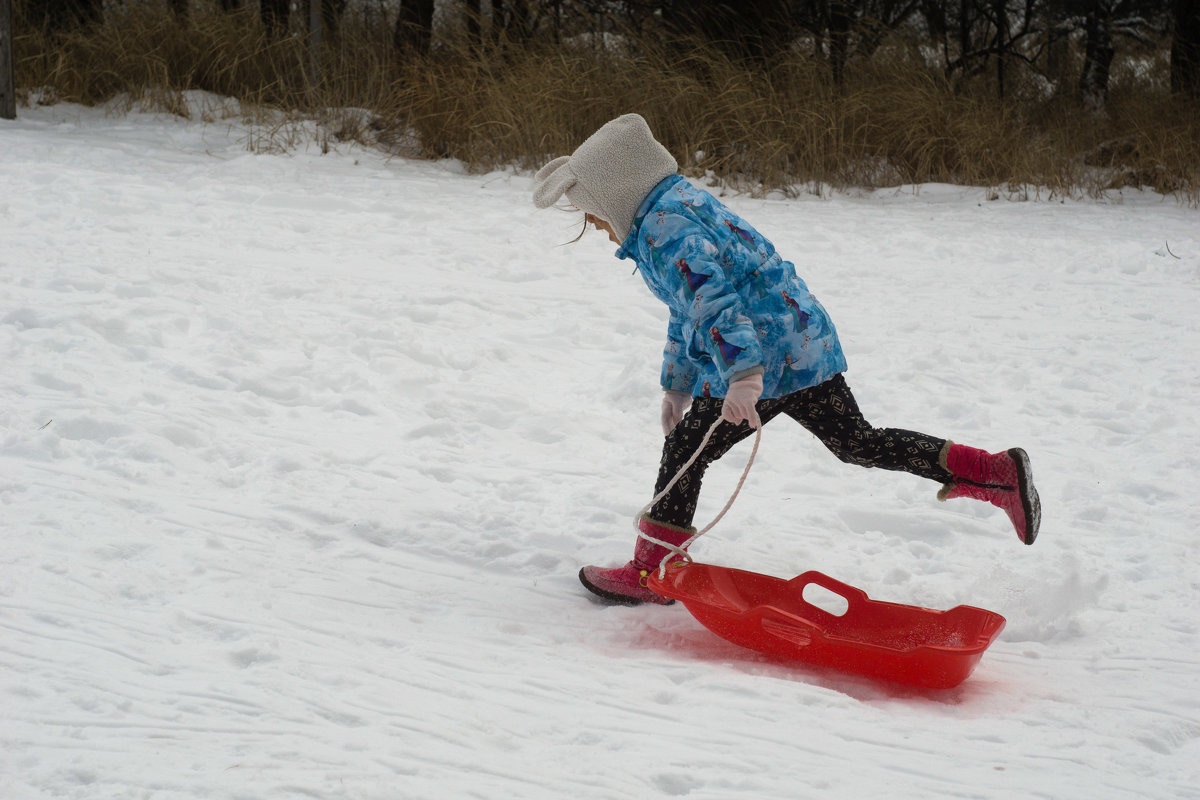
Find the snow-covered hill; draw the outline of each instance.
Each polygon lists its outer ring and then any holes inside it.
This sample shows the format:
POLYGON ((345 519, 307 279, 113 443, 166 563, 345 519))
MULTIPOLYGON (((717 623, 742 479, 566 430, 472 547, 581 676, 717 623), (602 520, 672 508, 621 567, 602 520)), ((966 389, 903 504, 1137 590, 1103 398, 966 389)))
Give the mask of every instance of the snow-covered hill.
MULTIPOLYGON (((728 517, 693 549, 697 559, 787 577, 816 568, 885 600, 942 608, 969 603, 1003 613, 1009 625, 966 684, 932 694, 762 658, 712 636, 679 606, 629 609, 594 605, 574 577, 581 563, 622 563, 632 548, 632 516, 649 499, 659 451, 657 371, 666 314, 599 233, 562 247, 578 230, 573 215, 532 209, 528 176, 467 174, 453 165, 388 159, 356 149, 254 156, 241 126, 60 106, 25 110, 0 128, 0 798, 53 798, 526 798, 1200 798, 1200 482, 1200 212, 1157 197, 1127 194, 1105 202, 989 201, 982 190, 932 186, 856 197, 726 200, 778 244, 834 316, 851 364, 847 377, 869 419, 992 449, 1021 445, 1031 452, 1046 515, 1037 544, 1021 546, 1000 511, 962 499, 939 505, 931 483, 842 465, 786 418, 769 425, 749 480, 728 517)), ((744 444, 711 470, 698 522, 708 521, 726 500, 749 452, 744 444)))

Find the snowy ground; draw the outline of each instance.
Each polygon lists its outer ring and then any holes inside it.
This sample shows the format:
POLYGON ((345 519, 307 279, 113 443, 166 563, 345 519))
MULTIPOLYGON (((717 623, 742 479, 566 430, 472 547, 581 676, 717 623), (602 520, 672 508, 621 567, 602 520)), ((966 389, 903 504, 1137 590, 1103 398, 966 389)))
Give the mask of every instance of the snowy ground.
MULTIPOLYGON (((607 608, 591 603, 574 577, 580 564, 624 562, 632 546, 631 518, 648 499, 659 450, 657 369, 665 314, 599 233, 559 248, 577 232, 574 216, 532 209, 528 176, 466 174, 452 165, 388 159, 356 149, 255 156, 241 126, 54 106, 0 124, 0 798, 627 798, 1200 798, 1200 503, 1200 212, 1157 197, 1128 195, 1105 202, 989 202, 981 190, 938 187, 827 199, 726 198, 789 256, 836 319, 851 366, 848 378, 869 418, 993 449, 1020 444, 1031 452, 1046 513, 1039 541, 1022 547, 1000 511, 966 500, 937 504, 931 483, 842 465, 787 419, 769 425, 751 478, 727 518, 694 549, 700 560, 787 577, 816 568, 885 600, 942 608, 964 603, 1001 612, 1009 624, 967 683, 932 694, 763 658, 713 637, 681 607, 607 608)), ((745 444, 711 471, 698 523, 710 520, 729 494, 749 451, 745 444)))

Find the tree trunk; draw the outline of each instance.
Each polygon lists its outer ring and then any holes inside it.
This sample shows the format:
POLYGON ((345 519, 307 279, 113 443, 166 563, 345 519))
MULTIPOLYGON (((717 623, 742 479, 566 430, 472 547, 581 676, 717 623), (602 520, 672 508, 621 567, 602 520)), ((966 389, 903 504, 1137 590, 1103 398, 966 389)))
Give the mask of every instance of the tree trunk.
POLYGON ((16 114, 13 45, 13 15, 12 0, 0 0, 0 119, 16 119, 16 114))
POLYGON ((947 29, 946 10, 945 3, 934 0, 922 0, 920 7, 920 12, 933 44, 944 53, 946 49, 947 29))
POLYGON ((186 25, 189 18, 189 0, 167 0, 171 12, 174 18, 182 25, 186 25))
POLYGON ((968 0, 961 0, 959 16, 959 45, 960 59, 964 74, 968 73, 967 64, 967 58, 973 49, 971 39, 971 22, 970 13, 971 7, 968 0))
POLYGON ((507 17, 506 31, 510 41, 525 42, 531 37, 534 29, 532 13, 529 0, 509 0, 509 13, 507 17))
MULTIPOLYGON (((977 22, 981 19, 987 20, 986 14, 982 13, 979 4, 986 0, 960 0, 957 5, 956 15, 952 17, 948 14, 946 23, 947 39, 945 72, 948 79, 957 71, 963 80, 977 74, 987 67, 986 59, 976 68, 981 59, 982 44, 975 41, 975 30, 977 22), (950 53, 952 44, 957 44, 958 53, 957 58, 951 58, 950 53)), ((951 6, 953 0, 946 0, 947 11, 951 6)), ((982 26, 985 35, 987 31, 986 26, 982 26)))
POLYGON ((393 41, 402 58, 413 55, 428 55, 432 39, 432 24, 434 9, 434 0, 403 0, 393 34, 393 41))
POLYGON ((320 10, 323 29, 328 35, 330 39, 336 39, 340 32, 341 20, 347 6, 348 0, 321 0, 320 10))
POLYGON ((1103 113, 1107 98, 1110 67, 1115 54, 1115 49, 1108 19, 1098 11, 1092 11, 1087 14, 1086 26, 1087 38, 1084 64, 1080 80, 1080 97, 1086 109, 1094 113, 1103 113))
POLYGON ((998 96, 1002 101, 1005 97, 1006 87, 1006 73, 1007 51, 1009 47, 1008 34, 1008 18, 1006 0, 993 0, 993 13, 995 14, 996 40, 997 70, 996 75, 998 96))
MULTIPOLYGON (((698 36, 735 59, 766 62, 790 42, 792 32, 791 3, 787 0, 755 0, 699 2, 692 0, 677 0, 663 8, 663 22, 678 34, 698 36)), ((854 0, 838 0, 848 4, 854 0)))
POLYGON ((849 50, 849 40, 853 15, 853 10, 846 0, 831 0, 829 7, 829 62, 833 83, 840 86, 843 82, 845 75, 845 68, 849 50))
POLYGON ((1175 0, 1174 8, 1175 24, 1175 32, 1171 50, 1170 81, 1172 92, 1200 99, 1200 0, 1175 0))
POLYGON ((1045 42, 1046 64, 1046 75, 1053 85, 1056 96, 1064 94, 1068 91, 1066 87, 1067 83, 1064 77, 1067 71, 1066 66, 1069 60, 1069 37, 1062 28, 1067 16, 1067 10, 1064 4, 1060 2, 1047 3, 1046 14, 1046 38, 1045 42))
POLYGON ((269 37, 273 39, 282 37, 286 32, 288 27, 289 5, 288 0, 260 0, 260 19, 263 27, 269 37))
POLYGON ((481 0, 464 0, 466 8, 466 17, 467 35, 469 46, 477 50, 482 47, 482 5, 481 0))
POLYGON ((98 23, 102 17, 102 0, 46 0, 41 4, 42 8, 41 22, 49 33, 61 33, 98 23))

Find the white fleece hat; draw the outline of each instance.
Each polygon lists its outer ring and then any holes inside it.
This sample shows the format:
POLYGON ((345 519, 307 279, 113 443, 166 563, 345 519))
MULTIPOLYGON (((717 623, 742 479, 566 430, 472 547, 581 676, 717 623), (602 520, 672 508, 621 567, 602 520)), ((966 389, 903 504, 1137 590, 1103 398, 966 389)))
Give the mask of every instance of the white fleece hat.
POLYGON ((609 223, 622 241, 628 236, 634 216, 650 190, 665 178, 675 174, 678 168, 676 160, 653 136, 644 118, 636 114, 626 114, 608 122, 581 144, 572 155, 557 158, 542 167, 535 175, 534 204, 541 209, 552 206, 565 194, 574 206, 609 223))

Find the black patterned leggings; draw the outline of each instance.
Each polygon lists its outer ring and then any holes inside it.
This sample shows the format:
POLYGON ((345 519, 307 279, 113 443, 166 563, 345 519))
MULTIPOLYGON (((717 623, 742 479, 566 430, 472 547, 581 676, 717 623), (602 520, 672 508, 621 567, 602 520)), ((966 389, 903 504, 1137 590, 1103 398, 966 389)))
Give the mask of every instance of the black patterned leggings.
MULTIPOLYGON (((833 454, 846 463, 906 472, 942 483, 950 482, 954 477, 939 464, 939 455, 947 441, 916 432, 889 428, 875 428, 865 420, 843 376, 839 374, 825 383, 778 398, 762 400, 756 406, 763 425, 782 412, 790 416, 818 438, 833 454)), ((709 465, 754 431, 746 424, 735 425, 725 422, 715 430, 704 451, 666 496, 654 505, 649 514, 656 521, 686 528, 692 524, 704 474, 709 465)), ((721 414, 723 398, 695 398, 688 412, 666 439, 655 489, 655 496, 671 481, 700 445, 705 434, 721 414)))

